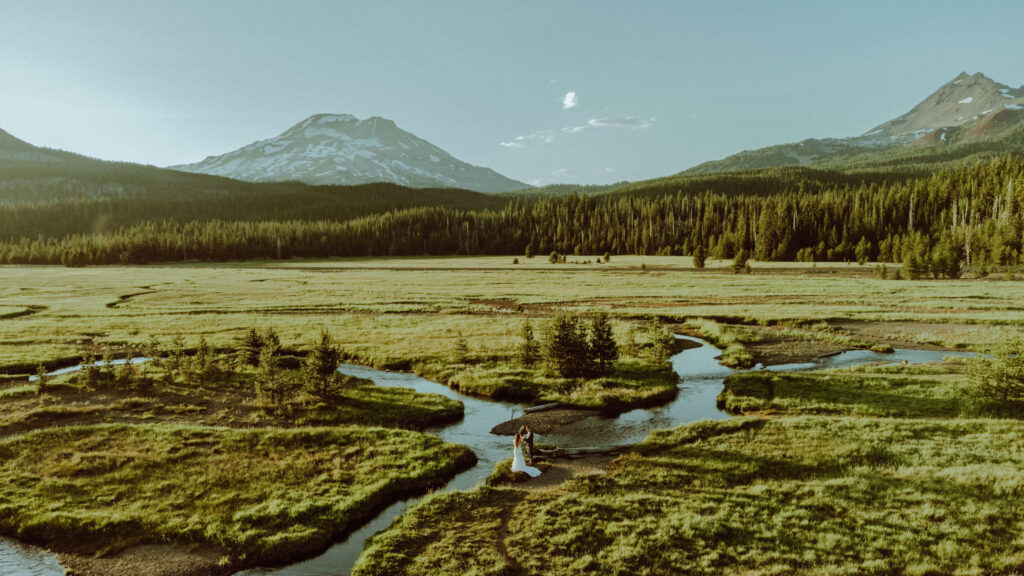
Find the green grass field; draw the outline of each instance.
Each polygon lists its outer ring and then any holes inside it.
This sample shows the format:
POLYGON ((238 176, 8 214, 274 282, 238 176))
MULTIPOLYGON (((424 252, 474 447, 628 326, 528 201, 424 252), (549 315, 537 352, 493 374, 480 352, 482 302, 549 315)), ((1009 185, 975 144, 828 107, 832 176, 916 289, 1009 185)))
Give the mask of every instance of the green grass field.
POLYGON ((435 485, 475 460, 470 450, 419 433, 381 428, 346 427, 286 430, 233 430, 228 428, 163 425, 99 425, 39 430, 0 442, 0 500, 3 510, 0 531, 33 541, 106 553, 139 543, 205 543, 224 548, 226 556, 246 562, 276 562, 298 558, 323 547, 394 497, 435 485))
MULTIPOLYGON (((654 315, 680 332, 702 335, 726 349, 724 360, 738 365, 811 356, 850 347, 939 346, 983 350, 1024 328, 1024 282, 984 279, 910 281, 877 279, 869 266, 754 263, 752 274, 733 274, 724 261, 698 271, 683 257, 615 257, 608 264, 570 255, 568 263, 553 265, 540 258, 400 258, 101 268, 0 267, 0 424, 11 437, 0 441, 2 532, 41 541, 64 540, 91 552, 108 553, 139 542, 190 542, 220 546, 231 563, 301 557, 323 547, 371 508, 447 477, 471 458, 464 450, 414 432, 357 425, 417 428, 457 416, 459 406, 440 398, 358 384, 347 389, 345 400, 327 408, 300 401, 280 413, 255 404, 245 375, 220 385, 174 385, 138 390, 57 386, 41 396, 16 375, 71 361, 87 349, 140 350, 153 335, 165 344, 178 335, 191 347, 202 337, 219 349, 230 349, 249 328, 274 328, 289 350, 303 350, 326 328, 354 361, 424 374, 471 394, 528 401, 554 401, 610 411, 663 401, 675 392, 674 381, 656 365, 628 357, 604 380, 565 381, 543 370, 515 367, 512 357, 525 321, 540 332, 555 313, 608 311, 620 345, 630 329, 654 315), (466 362, 451 361, 460 335, 469 344, 466 362), (346 443, 375 447, 350 455, 346 443)), ((1024 452, 1022 409, 972 399, 959 363, 924 367, 871 367, 815 373, 742 376, 728 380, 720 400, 733 412, 756 414, 715 424, 697 424, 654 434, 600 475, 577 478, 547 493, 494 486, 430 497, 372 540, 357 569, 358 574, 573 574, 590 571, 613 574, 975 574, 1024 572, 1021 502, 1024 452)))
POLYGON ((759 372, 735 374, 726 379, 719 400, 720 405, 732 414, 757 413, 780 415, 821 415, 919 418, 923 417, 948 418, 981 416, 995 418, 1024 418, 1024 403, 1010 401, 1000 402, 979 397, 973 392, 965 374, 965 365, 961 362, 946 362, 938 365, 913 366, 883 365, 821 372, 782 374, 759 372))
MULTIPOLYGON (((1024 512, 1020 497, 1024 492, 1024 421, 992 418, 985 405, 975 405, 968 416, 960 416, 970 396, 950 366, 921 369, 775 376, 771 403, 786 417, 736 418, 720 423, 699 423, 656 433, 614 463, 607 475, 576 478, 554 493, 483 487, 469 493, 439 495, 417 507, 371 541, 355 573, 360 575, 462 573, 485 574, 909 574, 1013 574, 1024 570, 1024 512)), ((728 388, 764 396, 765 380, 736 378, 728 388)), ((1020 410, 998 416, 1024 416, 1020 410)))
POLYGON ((753 275, 733 275, 724 265, 697 272, 686 257, 617 257, 607 264, 549 264, 535 257, 515 266, 508 257, 392 258, 326 261, 68 269, 59 267, 0 267, 0 307, 14 311, 39 306, 30 314, 0 319, 0 366, 16 372, 31 372, 38 363, 72 357, 89 345, 141 346, 151 334, 165 339, 179 334, 192 343, 202 334, 215 346, 229 346, 250 326, 276 328, 286 345, 303 345, 327 327, 348 352, 381 366, 448 357, 459 332, 467 339, 472 357, 504 356, 514 345, 525 318, 547 318, 556 310, 611 312, 620 336, 626 330, 620 319, 653 314, 678 319, 700 317, 767 323, 809 323, 831 320, 890 324, 885 333, 906 340, 954 346, 994 342, 1009 328, 1017 330, 1024 324, 1024 283, 993 279, 949 281, 903 281, 875 279, 870 268, 848 265, 813 267, 801 264, 755 264, 753 275))
POLYGON ((292 428, 306 426, 367 425, 414 429, 458 421, 463 415, 463 403, 437 394, 421 394, 405 388, 379 387, 367 380, 348 378, 329 404, 308 396, 301 388, 301 377, 298 370, 285 370, 281 373, 293 383, 290 399, 280 405, 270 405, 260 399, 256 391, 255 369, 241 366, 229 375, 195 384, 178 377, 169 379, 167 370, 150 364, 137 366, 135 381, 130 384, 116 383, 109 374, 93 387, 79 382, 75 374, 51 378, 42 394, 37 393, 37 384, 16 382, 0 386, 0 397, 4 402, 0 415, 0 435, 33 430, 48 427, 112 422, 189 424, 207 426, 292 428))

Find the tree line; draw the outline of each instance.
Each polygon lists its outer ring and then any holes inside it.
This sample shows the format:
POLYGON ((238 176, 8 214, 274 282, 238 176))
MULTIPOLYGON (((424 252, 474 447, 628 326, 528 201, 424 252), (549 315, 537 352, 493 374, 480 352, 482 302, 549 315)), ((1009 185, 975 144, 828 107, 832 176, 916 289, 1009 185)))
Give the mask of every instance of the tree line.
POLYGON ((1021 264, 1024 227, 1024 159, 1010 155, 971 166, 900 181, 843 183, 809 191, 807 186, 769 194, 690 192, 515 198, 499 208, 467 209, 434 206, 392 210, 347 221, 327 220, 244 221, 232 220, 151 221, 104 232, 41 237, 0 235, 0 262, 16 264, 133 264, 186 260, 219 261, 347 256, 430 255, 638 254, 693 255, 727 260, 741 253, 759 261, 859 261, 904 262, 917 258, 925 271, 944 270, 943 275, 965 265, 1007 266, 1021 264))

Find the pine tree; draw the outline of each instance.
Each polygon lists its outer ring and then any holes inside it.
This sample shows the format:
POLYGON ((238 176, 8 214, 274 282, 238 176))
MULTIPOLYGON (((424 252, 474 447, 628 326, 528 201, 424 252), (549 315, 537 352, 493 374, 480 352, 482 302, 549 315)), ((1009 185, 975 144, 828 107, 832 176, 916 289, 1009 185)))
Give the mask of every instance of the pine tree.
POLYGON ((280 409, 286 405, 288 394, 291 389, 290 382, 286 375, 282 373, 280 366, 280 359, 277 349, 270 345, 265 345, 261 352, 256 371, 256 393, 258 401, 262 404, 280 409))
POLYGON ((588 375, 592 370, 591 356, 585 329, 578 318, 565 314, 559 314, 554 318, 547 334, 546 353, 549 366, 565 377, 579 377, 588 375))
POLYGON ((134 383, 136 375, 135 372, 135 368, 131 361, 132 355, 132 351, 129 350, 126 355, 125 362, 118 367, 115 379, 117 385, 124 387, 129 387, 134 383))
POLYGON ((255 328, 250 328, 247 333, 243 336, 239 343, 239 358, 244 365, 255 366, 259 365, 260 356, 264 343, 264 339, 255 328))
POLYGON ((104 346, 102 356, 101 365, 99 368, 99 374, 102 379, 108 380, 112 380, 114 376, 114 358, 112 349, 108 346, 104 346))
POLYGON ((646 330, 650 343, 650 351, 652 359, 659 362, 665 362, 670 358, 674 350, 675 343, 675 339, 672 333, 664 327, 656 317, 651 317, 646 326, 646 330))
POLYGON ((452 361, 458 364, 464 364, 468 362, 469 358, 469 348, 468 343, 460 330, 457 335, 452 352, 452 361))
POLYGON ((82 356, 81 368, 78 374, 78 381, 81 386, 88 388, 95 388, 100 382, 100 373, 96 365, 96 359, 92 352, 87 350, 82 356))
POLYGON ((535 337, 532 325, 527 321, 522 328, 522 340, 520 344, 518 354, 520 363, 525 367, 532 367, 540 358, 540 346, 535 337))
POLYGON ((637 358, 640 354, 640 345, 638 339, 639 331, 635 324, 631 324, 627 331, 626 339, 624 344, 623 351, 627 356, 637 358))
POLYGON ((37 394, 42 394, 49 391, 49 377, 46 368, 41 364, 37 367, 36 376, 36 386, 37 394))
POLYGON ((618 357, 618 348, 607 313, 601 312, 593 318, 591 329, 589 346, 596 372, 600 374, 607 374, 611 372, 615 361, 618 357))
POLYGON ((200 336, 196 352, 191 361, 187 376, 187 379, 194 384, 199 384, 208 383, 209 380, 215 377, 215 370, 213 352, 204 336, 200 336))
POLYGON ((267 328, 262 335, 263 346, 268 346, 275 351, 275 354, 279 354, 282 347, 281 342, 279 337, 273 328, 267 328))
POLYGON ((323 402, 331 402, 336 397, 340 381, 340 375, 337 371, 342 357, 341 350, 334 342, 327 330, 321 332, 320 338, 308 355, 303 368, 307 391, 314 397, 323 402))
POLYGON ((707 251, 702 241, 697 246, 693 254, 693 266, 698 269, 702 269, 706 266, 707 251))
POLYGON ((741 249, 735 254, 732 266, 734 273, 738 274, 743 272, 748 269, 748 264, 749 254, 745 249, 741 249))
POLYGON ((159 339, 155 336, 151 335, 144 346, 143 351, 144 356, 150 361, 148 363, 158 368, 163 366, 163 353, 159 339))
POLYGON ((175 335, 171 342, 171 348, 169 354, 167 365, 169 371, 172 376, 180 374, 184 367, 185 355, 185 348, 184 339, 179 335, 175 335))
POLYGON ((862 236, 855 249, 855 255, 859 265, 865 265, 871 257, 871 251, 872 249, 871 244, 866 237, 862 236))
POLYGON ((994 350, 991 358, 977 357, 971 359, 969 371, 976 391, 981 396, 1005 402, 1011 400, 1019 400, 1024 399, 1024 347, 1018 339, 1003 343, 994 350))

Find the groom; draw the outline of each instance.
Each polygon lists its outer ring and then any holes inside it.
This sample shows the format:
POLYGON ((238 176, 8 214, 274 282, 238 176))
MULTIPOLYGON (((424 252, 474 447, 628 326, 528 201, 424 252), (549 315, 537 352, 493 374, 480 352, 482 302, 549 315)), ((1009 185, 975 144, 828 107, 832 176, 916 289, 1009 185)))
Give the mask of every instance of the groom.
POLYGON ((527 426, 520 426, 519 433, 523 441, 525 449, 525 458, 528 465, 533 466, 533 453, 534 435, 531 429, 527 426))

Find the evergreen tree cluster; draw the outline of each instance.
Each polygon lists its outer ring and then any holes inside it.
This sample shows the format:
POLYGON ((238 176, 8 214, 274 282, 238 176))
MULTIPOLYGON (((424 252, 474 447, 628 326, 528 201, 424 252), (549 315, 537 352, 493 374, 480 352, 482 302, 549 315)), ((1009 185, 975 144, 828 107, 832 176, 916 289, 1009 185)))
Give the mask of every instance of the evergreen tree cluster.
POLYGON ((1000 401, 1024 400, 1024 343, 1018 340, 1009 340, 998 345, 990 357, 978 357, 970 359, 969 372, 976 392, 979 396, 1000 401))
MULTIPOLYGON (((916 178, 854 183, 852 178, 834 178, 816 186, 787 176, 771 186, 774 172, 758 173, 768 183, 746 190, 696 192, 691 186, 672 192, 659 185, 631 193, 619 192, 592 196, 514 197, 501 207, 474 209, 433 206, 399 209, 345 221, 326 219, 281 219, 273 212, 263 213, 263 220, 175 219, 153 220, 96 233, 63 234, 35 232, 23 222, 42 220, 31 205, 0 208, 0 263, 85 265, 194 260, 219 261, 305 257, 412 255, 520 255, 549 254, 552 261, 564 261, 564 254, 671 254, 728 260, 744 254, 757 261, 875 261, 907 264, 912 276, 958 277, 967 266, 1016 266, 1024 261, 1024 159, 1007 156, 987 162, 916 178)), ((89 213, 76 217, 96 221, 89 213)), ((718 175, 725 182, 738 177, 718 175)), ((806 179, 816 171, 804 171, 806 179)))
POLYGON ((587 324, 581 317, 567 314, 559 314, 552 321, 546 332, 543 347, 537 346, 533 339, 532 327, 527 324, 523 331, 523 342, 520 349, 520 358, 524 365, 530 366, 540 359, 541 353, 546 364, 561 375, 568 378, 598 376, 607 374, 613 371, 615 361, 618 357, 618 348, 607 313, 599 313, 593 317, 588 328, 587 324))

